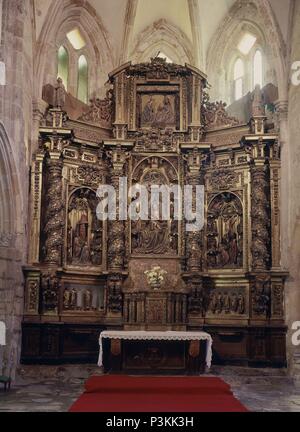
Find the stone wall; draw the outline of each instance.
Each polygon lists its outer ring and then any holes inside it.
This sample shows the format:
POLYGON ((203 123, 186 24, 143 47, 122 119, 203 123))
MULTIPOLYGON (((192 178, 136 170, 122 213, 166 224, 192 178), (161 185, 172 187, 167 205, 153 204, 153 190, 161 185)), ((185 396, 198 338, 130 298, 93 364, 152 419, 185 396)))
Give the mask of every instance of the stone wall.
MULTIPOLYGON (((286 298, 287 323, 289 327, 288 344, 289 361, 291 373, 300 375, 300 363, 299 359, 300 347, 294 347, 291 342, 291 326, 294 321, 300 321, 300 178, 299 174, 300 164, 300 140, 299 136, 300 112, 300 85, 295 86, 291 83, 289 89, 288 120, 288 135, 287 166, 285 166, 285 172, 288 177, 283 179, 283 183, 286 184, 286 194, 288 194, 288 217, 283 220, 282 227, 283 233, 288 233, 288 241, 284 235, 284 244, 282 245, 283 259, 290 272, 290 276, 287 283, 286 298)), ((290 70, 293 62, 300 61, 300 1, 296 1, 293 17, 293 25, 291 35, 291 49, 290 70)), ((286 204, 286 198, 283 202, 284 207, 286 204)))
POLYGON ((26 262, 27 242, 27 233, 29 162, 31 158, 32 91, 32 81, 33 73, 32 63, 33 39, 32 35, 33 25, 31 5, 30 0, 2 0, 2 34, 0 46, 0 61, 5 62, 6 72, 6 83, 0 87, 0 200, 1 204, 0 217, 0 320, 5 322, 7 329, 7 346, 1 350, 0 370, 14 377, 16 367, 19 361, 21 342, 21 324, 23 304, 23 287, 22 264, 26 262))

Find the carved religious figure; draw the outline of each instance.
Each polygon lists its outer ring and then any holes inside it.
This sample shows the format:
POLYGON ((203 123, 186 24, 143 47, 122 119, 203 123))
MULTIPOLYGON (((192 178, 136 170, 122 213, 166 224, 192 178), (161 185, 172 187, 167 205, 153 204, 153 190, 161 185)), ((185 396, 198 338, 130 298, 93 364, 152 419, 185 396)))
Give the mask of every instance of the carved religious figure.
POLYGON ((67 247, 67 256, 68 264, 88 266, 96 266, 101 265, 102 259, 102 227, 101 223, 96 216, 96 197, 94 192, 89 189, 81 189, 76 191, 70 198, 68 212, 68 219, 67 238, 68 242, 67 247))
POLYGON ((207 232, 207 263, 209 268, 234 268, 242 266, 243 245, 243 213, 239 199, 234 195, 229 193, 225 193, 217 196, 210 204, 208 213, 207 232))
POLYGON ((164 129, 168 127, 174 128, 176 124, 175 105, 175 96, 166 94, 153 94, 147 95, 145 94, 141 96, 142 109, 141 107, 141 127, 155 127, 160 129, 164 129))
POLYGON ((164 220, 161 213, 162 203, 162 196, 159 197, 159 208, 156 207, 150 198, 152 193, 152 186, 156 186, 169 185, 170 181, 176 181, 176 174, 172 166, 162 159, 153 157, 142 164, 137 171, 139 175, 134 179, 147 188, 149 198, 148 203, 148 212, 150 220, 145 220, 139 219, 131 222, 132 253, 145 255, 150 254, 158 255, 163 254, 176 255, 178 247, 178 224, 174 217, 174 203, 172 199, 170 201, 170 220, 164 220))
POLYGON ((66 92, 63 82, 63 81, 60 77, 57 79, 57 83, 55 87, 55 94, 54 103, 54 107, 59 109, 63 109, 65 104, 66 92))

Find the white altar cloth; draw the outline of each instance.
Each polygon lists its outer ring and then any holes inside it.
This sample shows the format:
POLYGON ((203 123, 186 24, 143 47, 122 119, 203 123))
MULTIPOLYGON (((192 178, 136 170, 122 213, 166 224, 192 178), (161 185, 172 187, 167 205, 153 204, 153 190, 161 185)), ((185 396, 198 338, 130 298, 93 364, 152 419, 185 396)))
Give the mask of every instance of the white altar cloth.
POLYGON ((118 330, 113 331, 107 330, 109 331, 104 331, 100 334, 99 343, 100 348, 99 355, 98 365, 99 367, 103 366, 103 351, 102 340, 105 338, 111 339, 140 340, 179 340, 181 341, 206 340, 207 342, 206 359, 206 364, 209 369, 212 361, 212 340, 211 336, 207 333, 203 332, 187 331, 128 331, 118 330))

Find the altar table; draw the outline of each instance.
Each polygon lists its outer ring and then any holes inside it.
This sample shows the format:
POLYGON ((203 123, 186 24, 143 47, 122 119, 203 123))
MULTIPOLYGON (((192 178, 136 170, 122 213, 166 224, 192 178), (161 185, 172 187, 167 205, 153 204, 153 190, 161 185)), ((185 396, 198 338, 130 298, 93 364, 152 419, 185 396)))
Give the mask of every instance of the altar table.
POLYGON ((146 362, 150 370, 167 369, 181 370, 185 369, 188 372, 196 372, 204 371, 206 367, 210 369, 212 358, 212 338, 208 333, 192 331, 129 331, 117 330, 111 331, 104 331, 100 334, 99 343, 100 348, 98 364, 99 368, 103 366, 108 370, 118 371, 132 369, 138 369, 142 370, 146 362), (110 352, 106 354, 106 362, 110 364, 105 366, 104 355, 104 341, 110 340, 110 352))

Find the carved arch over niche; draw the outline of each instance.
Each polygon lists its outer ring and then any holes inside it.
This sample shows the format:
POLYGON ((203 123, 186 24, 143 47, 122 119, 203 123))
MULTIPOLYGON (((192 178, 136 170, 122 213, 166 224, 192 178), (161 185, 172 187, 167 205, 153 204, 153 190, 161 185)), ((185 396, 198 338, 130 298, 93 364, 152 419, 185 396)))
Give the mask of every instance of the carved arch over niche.
POLYGON ((86 187, 74 189, 69 197, 67 212, 67 225, 66 229, 67 235, 67 247, 66 256, 67 264, 71 266, 88 266, 97 267, 103 265, 103 223, 97 219, 96 213, 96 209, 98 202, 95 191, 86 187))
POLYGON ((207 267, 210 269, 224 269, 243 268, 243 207, 238 196, 230 192, 224 192, 214 197, 208 205, 207 224, 207 267))
POLYGON ((209 45, 207 56, 207 72, 213 86, 215 94, 220 98, 224 98, 224 85, 217 77, 222 76, 225 81, 225 61, 236 46, 237 38, 244 26, 256 29, 256 34, 266 40, 264 52, 271 69, 274 69, 276 73, 276 85, 278 85, 280 99, 286 99, 286 94, 287 90, 285 77, 286 67, 285 57, 286 47, 281 31, 273 11, 268 0, 238 0, 233 5, 223 21, 220 25, 209 45))
MULTIPOLYGON (((147 188, 149 200, 148 204, 149 220, 143 220, 139 219, 131 222, 131 254, 136 255, 156 256, 161 255, 174 256, 178 255, 180 238, 179 237, 180 226, 179 221, 174 219, 175 195, 171 193, 170 202, 170 219, 165 221, 163 220, 151 220, 151 205, 150 194, 152 185, 163 186, 163 185, 171 187, 179 184, 179 175, 177 170, 173 163, 166 158, 154 156, 141 159, 137 164, 132 172, 131 185, 141 184, 147 188)), ((159 201, 161 206, 162 195, 159 201)))

